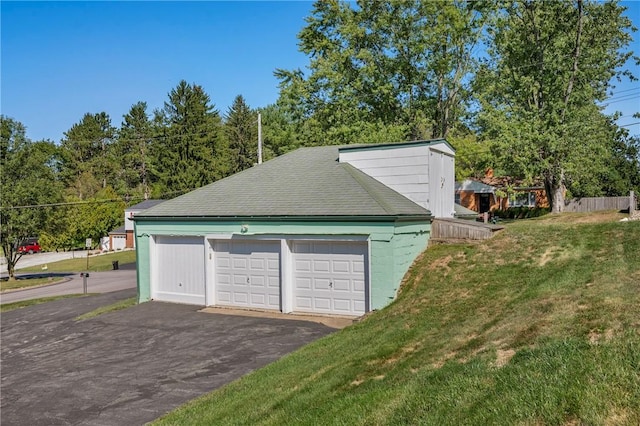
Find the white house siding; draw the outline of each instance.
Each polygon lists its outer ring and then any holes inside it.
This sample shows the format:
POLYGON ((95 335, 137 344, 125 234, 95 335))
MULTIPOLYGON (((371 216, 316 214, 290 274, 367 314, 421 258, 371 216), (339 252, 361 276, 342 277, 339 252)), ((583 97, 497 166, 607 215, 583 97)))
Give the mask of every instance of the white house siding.
POLYGON ((428 167, 429 151, 427 146, 406 146, 391 149, 351 150, 340 152, 340 162, 346 162, 401 194, 423 207, 428 208, 429 200, 429 188, 428 184, 429 178, 428 167))
POLYGON ((429 161, 429 179, 430 193, 435 194, 428 207, 435 217, 454 217, 455 182, 454 157, 447 153, 435 148, 430 148, 429 161))
POLYGON ((406 145, 400 144, 396 146, 390 145, 383 148, 377 146, 340 150, 339 161, 348 163, 416 203, 430 210, 434 217, 452 217, 454 213, 455 178, 454 173, 454 153, 446 143, 433 143, 415 144, 410 143, 406 145))

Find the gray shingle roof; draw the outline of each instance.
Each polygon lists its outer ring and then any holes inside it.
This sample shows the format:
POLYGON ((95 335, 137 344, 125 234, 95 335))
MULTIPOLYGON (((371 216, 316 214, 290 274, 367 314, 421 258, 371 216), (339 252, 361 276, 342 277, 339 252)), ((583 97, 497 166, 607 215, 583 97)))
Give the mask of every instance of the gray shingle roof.
POLYGON ((302 148, 276 158, 153 207, 135 216, 135 220, 151 217, 252 217, 385 216, 430 216, 430 212, 393 190, 348 164, 338 162, 338 146, 324 146, 322 147, 302 148))
POLYGON ((127 208, 124 210, 144 210, 155 206, 166 201, 167 200, 156 200, 148 199, 127 208))
POLYGON ((485 184, 476 180, 468 179, 462 182, 456 182, 455 187, 455 192, 464 191, 468 191, 478 193, 494 193, 496 189, 495 187, 485 184))

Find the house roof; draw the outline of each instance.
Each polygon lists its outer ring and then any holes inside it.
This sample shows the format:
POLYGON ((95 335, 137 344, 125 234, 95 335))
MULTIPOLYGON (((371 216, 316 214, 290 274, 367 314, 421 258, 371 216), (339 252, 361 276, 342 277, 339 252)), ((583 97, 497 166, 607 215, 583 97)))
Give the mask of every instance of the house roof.
POLYGON ((468 191, 476 193, 494 193, 496 189, 495 187, 488 185, 476 180, 468 179, 462 182, 456 182, 455 187, 455 192, 464 191, 468 191))
POLYGON ((502 188, 511 187, 515 189, 543 189, 544 187, 541 181, 538 180, 528 183, 523 179, 518 179, 508 176, 486 176, 479 179, 482 183, 498 188, 502 188))
POLYGON ((155 206, 166 201, 167 200, 156 200, 148 199, 150 200, 145 200, 139 203, 129 207, 125 209, 126 211, 137 210, 135 211, 141 210, 145 210, 147 209, 155 206))
POLYGON ((113 230, 108 233, 110 235, 126 234, 125 226, 123 225, 113 230))
POLYGON ((474 217, 474 218, 478 216, 478 212, 474 211, 454 202, 455 217, 474 217))
POLYGON ((357 216, 382 217, 429 217, 432 213, 347 163, 338 162, 339 153, 337 145, 299 149, 276 158, 158 205, 135 216, 135 220, 156 217, 207 217, 226 218, 243 217, 334 217, 357 216))

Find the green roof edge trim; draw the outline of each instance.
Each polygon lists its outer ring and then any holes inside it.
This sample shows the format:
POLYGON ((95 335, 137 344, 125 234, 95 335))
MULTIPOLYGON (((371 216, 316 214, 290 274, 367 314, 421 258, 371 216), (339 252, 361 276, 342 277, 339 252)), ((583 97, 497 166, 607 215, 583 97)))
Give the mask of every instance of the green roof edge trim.
POLYGON ((162 221, 173 220, 190 221, 209 220, 214 219, 222 221, 262 220, 279 221, 328 221, 326 222, 341 221, 375 222, 378 221, 419 221, 430 220, 434 217, 430 215, 399 215, 361 216, 357 215, 349 216, 134 216, 133 220, 136 222, 153 221, 162 221))

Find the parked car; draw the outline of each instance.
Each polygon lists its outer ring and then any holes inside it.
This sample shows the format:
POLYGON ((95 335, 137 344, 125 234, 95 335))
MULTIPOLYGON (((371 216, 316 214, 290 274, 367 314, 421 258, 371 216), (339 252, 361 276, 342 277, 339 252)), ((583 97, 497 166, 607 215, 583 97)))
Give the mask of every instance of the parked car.
POLYGON ((32 241, 34 242, 30 242, 24 243, 18 247, 18 252, 25 254, 26 253, 30 254, 37 253, 42 251, 41 247, 37 241, 32 241))

